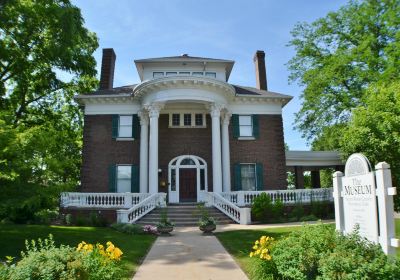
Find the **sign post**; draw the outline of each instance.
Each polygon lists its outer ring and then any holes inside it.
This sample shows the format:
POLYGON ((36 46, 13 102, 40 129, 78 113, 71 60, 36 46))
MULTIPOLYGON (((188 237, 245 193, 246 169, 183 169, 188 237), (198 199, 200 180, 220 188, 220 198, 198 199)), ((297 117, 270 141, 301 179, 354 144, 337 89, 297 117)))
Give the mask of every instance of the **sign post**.
POLYGON ((335 172, 333 178, 336 230, 348 234, 357 226, 359 227, 359 234, 369 240, 375 243, 379 243, 386 254, 395 254, 394 248, 399 246, 399 240, 395 238, 394 214, 393 205, 393 195, 396 195, 396 189, 392 187, 390 167, 388 163, 382 162, 376 165, 376 172, 373 171, 367 158, 361 154, 353 154, 348 159, 345 166, 345 175, 341 172, 335 172))

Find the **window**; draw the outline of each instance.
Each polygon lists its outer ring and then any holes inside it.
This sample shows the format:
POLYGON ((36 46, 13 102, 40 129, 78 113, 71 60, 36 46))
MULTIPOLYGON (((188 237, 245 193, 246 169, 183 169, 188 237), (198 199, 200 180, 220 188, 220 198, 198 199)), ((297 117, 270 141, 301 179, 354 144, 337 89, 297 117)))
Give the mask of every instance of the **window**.
POLYGON ((190 75, 190 72, 179 72, 179 75, 190 75))
POLYGON ((153 78, 157 78, 162 77, 164 76, 164 72, 153 72, 153 78))
POLYGON ((191 126, 191 114, 184 114, 184 126, 191 126))
POLYGON ((249 137, 253 136, 253 129, 252 116, 248 115, 242 115, 240 116, 239 117, 239 135, 242 137, 249 137))
POLYGON ((241 182, 242 190, 245 191, 255 191, 256 189, 256 175, 255 164, 241 164, 240 167, 241 182))
POLYGON ((118 137, 125 138, 131 138, 132 136, 132 115, 128 116, 122 116, 119 116, 119 124, 118 137))
POLYGON ((203 114, 195 114, 195 125, 198 126, 203 126, 203 114))
POLYGON ((176 169, 172 169, 171 172, 171 191, 176 191, 176 169))
POLYGON ((170 76, 177 75, 177 72, 166 72, 166 76, 170 76))
POLYGON ((202 72, 192 72, 192 75, 195 76, 202 76, 205 74, 202 72))
POLYGON ((216 72, 206 72, 205 75, 207 77, 216 78, 216 72))
POLYGON ((128 165, 118 165, 117 168, 117 192, 120 193, 131 192, 131 174, 132 166, 128 165))
POLYGON ((180 126, 180 114, 172 114, 172 125, 175 126, 180 126))
POLYGON ((195 161, 189 158, 186 158, 182 160, 180 164, 181 165, 196 165, 196 163, 194 162, 195 161))
POLYGON ((205 115, 204 113, 170 113, 169 116, 169 125, 170 127, 179 128, 177 127, 184 128, 190 128, 194 127, 199 128, 206 128, 205 115))
POLYGON ((200 190, 204 191, 205 189, 205 171, 204 169, 200 169, 200 190))

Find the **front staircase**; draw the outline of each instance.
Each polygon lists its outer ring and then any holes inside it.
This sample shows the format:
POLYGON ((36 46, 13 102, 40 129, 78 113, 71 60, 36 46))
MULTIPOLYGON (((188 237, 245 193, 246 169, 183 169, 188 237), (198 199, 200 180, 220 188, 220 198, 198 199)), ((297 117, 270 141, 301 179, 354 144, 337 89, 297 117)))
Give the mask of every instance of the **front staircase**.
MULTIPOLYGON (((137 221, 136 224, 147 225, 156 225, 160 220, 162 211, 167 211, 168 218, 175 223, 175 226, 198 226, 199 215, 196 204, 171 204, 164 208, 157 208, 153 210, 142 218, 137 221)), ((236 223, 228 217, 217 209, 213 207, 206 207, 211 217, 215 217, 217 225, 224 224, 236 223)))

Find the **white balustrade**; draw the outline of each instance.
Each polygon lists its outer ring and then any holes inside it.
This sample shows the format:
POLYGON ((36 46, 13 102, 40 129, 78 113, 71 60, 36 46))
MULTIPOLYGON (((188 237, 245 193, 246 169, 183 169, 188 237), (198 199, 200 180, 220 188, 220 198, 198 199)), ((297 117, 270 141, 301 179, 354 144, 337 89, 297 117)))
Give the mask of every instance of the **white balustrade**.
POLYGON ((211 192, 207 192, 209 193, 206 193, 207 201, 206 200, 207 206, 214 206, 230 218, 236 222, 242 224, 250 224, 251 222, 251 209, 249 208, 241 208, 237 206, 233 203, 228 200, 220 194, 211 192))
POLYGON ((90 208, 130 208, 144 200, 151 195, 147 193, 92 193, 70 192, 61 193, 61 207, 65 208, 69 207, 90 208))
POLYGON ((117 223, 134 223, 152 210, 157 207, 166 207, 166 193, 155 193, 146 198, 140 202, 129 209, 125 209, 117 210, 117 223))
POLYGON ((272 202, 279 200, 286 205, 292 205, 297 203, 304 204, 309 204, 314 201, 333 201, 332 188, 322 188, 318 189, 307 189, 287 190, 265 191, 243 191, 229 192, 221 193, 221 196, 225 199, 236 205, 240 206, 253 205, 254 199, 263 193, 265 193, 270 196, 272 202))

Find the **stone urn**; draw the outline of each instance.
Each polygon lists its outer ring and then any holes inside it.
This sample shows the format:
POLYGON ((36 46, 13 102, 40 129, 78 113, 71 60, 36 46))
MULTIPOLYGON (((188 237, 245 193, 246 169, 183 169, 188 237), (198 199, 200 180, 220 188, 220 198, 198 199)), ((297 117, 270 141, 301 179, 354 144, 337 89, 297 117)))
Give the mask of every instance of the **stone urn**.
POLYGON ((157 226, 157 230, 160 234, 165 235, 169 235, 170 233, 171 232, 172 232, 174 227, 172 226, 159 226, 161 225, 157 226))
POLYGON ((202 233, 208 234, 212 233, 216 228, 216 225, 214 224, 209 224, 207 225, 203 225, 199 226, 200 230, 204 232, 202 233))

